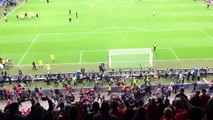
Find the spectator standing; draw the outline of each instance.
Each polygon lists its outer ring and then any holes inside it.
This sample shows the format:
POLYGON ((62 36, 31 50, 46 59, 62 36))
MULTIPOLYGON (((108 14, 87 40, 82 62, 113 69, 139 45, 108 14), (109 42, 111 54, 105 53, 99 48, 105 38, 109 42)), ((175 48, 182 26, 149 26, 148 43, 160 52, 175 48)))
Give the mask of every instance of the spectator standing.
POLYGON ((192 93, 196 91, 197 91, 197 85, 198 87, 197 81, 194 81, 194 83, 192 83, 193 87, 192 93))
POLYGON ((152 120, 159 120, 160 119, 160 115, 159 110, 155 101, 155 99, 152 99, 150 104, 148 104, 147 109, 147 114, 149 119, 152 120))
POLYGON ((185 94, 184 92, 185 90, 186 89, 182 88, 180 89, 180 93, 175 96, 175 98, 184 98, 188 100, 188 98, 185 94))
POLYGON ((200 107, 202 106, 202 100, 199 95, 200 95, 200 91, 196 91, 195 95, 191 98, 190 102, 193 106, 200 107))
POLYGON ((205 93, 207 92, 206 89, 202 89, 202 95, 200 97, 202 101, 202 108, 206 108, 209 100, 210 100, 210 96, 207 94, 205 93))
POLYGON ((117 120, 123 120, 123 118, 125 114, 126 108, 121 107, 124 106, 124 104, 121 103, 123 102, 113 101, 111 103, 111 107, 112 109, 110 113, 114 115, 119 119, 117 120), (122 104, 122 106, 120 105, 122 104))
POLYGON ((109 112, 110 110, 110 106, 108 102, 104 101, 101 105, 101 109, 100 113, 99 113, 95 115, 94 114, 93 120, 117 120, 117 119, 113 114, 112 116, 109 112))
POLYGON ((111 92, 112 88, 110 84, 108 84, 108 95, 111 95, 111 92))
POLYGON ((7 14, 6 10, 3 11, 4 16, 8 15, 7 14))
POLYGON ((36 66, 34 61, 32 62, 33 68, 31 69, 36 70, 36 66))
POLYGON ((19 76, 23 76, 23 73, 20 67, 18 70, 18 72, 19 76))
POLYGON ((147 117, 147 111, 144 107, 140 106, 142 107, 139 107, 134 119, 135 120, 149 120, 147 117))
POLYGON ((161 118, 160 120, 175 120, 173 112, 171 108, 167 107, 166 109, 165 107, 164 114, 161 118))

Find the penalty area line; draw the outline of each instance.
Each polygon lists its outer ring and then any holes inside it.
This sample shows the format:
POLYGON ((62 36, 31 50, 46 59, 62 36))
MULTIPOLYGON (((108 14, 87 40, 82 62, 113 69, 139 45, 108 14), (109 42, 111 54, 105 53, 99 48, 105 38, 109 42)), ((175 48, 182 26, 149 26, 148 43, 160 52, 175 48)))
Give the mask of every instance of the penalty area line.
POLYGON ((181 60, 179 58, 174 51, 170 48, 169 49, 173 54, 176 58, 177 60, 181 60))
MULTIPOLYGON (((213 58, 196 58, 192 59, 178 59, 180 60, 175 59, 161 60, 152 60, 155 61, 163 61, 161 62, 166 61, 164 62, 173 61, 189 61, 200 60, 198 61, 203 60, 213 60, 213 58)), ((73 65, 88 64, 97 64, 102 63, 100 62, 80 62, 82 63, 76 62, 78 63, 60 63, 50 64, 53 65, 59 66, 62 65, 73 65)), ((13 65, 16 66, 33 66, 30 64, 24 64, 22 65, 13 65)), ((107 63, 107 61, 102 61, 102 62, 107 63)))
POLYGON ((80 53, 79 64, 81 64, 82 60, 82 55, 83 53, 81 49, 80 53))
POLYGON ((80 50, 83 52, 101 52, 108 51, 110 50, 80 50))
POLYGON ((162 50, 167 50, 171 48, 169 48, 156 48, 162 50))
POLYGON ((213 40, 213 37, 203 30, 201 28, 200 31, 201 32, 210 39, 213 40))
MULTIPOLYGON (((84 62, 78 63, 80 62, 74 63, 60 63, 50 64, 54 66, 67 65, 75 65, 88 64, 96 64, 103 63, 107 63, 107 61, 103 61, 99 62, 84 62)), ((13 65, 16 66, 33 66, 30 64, 24 64, 22 65, 13 65)))
POLYGON ((29 51, 37 39, 39 35, 40 34, 36 34, 36 35, 27 49, 22 57, 17 65, 18 66, 19 66, 29 51))

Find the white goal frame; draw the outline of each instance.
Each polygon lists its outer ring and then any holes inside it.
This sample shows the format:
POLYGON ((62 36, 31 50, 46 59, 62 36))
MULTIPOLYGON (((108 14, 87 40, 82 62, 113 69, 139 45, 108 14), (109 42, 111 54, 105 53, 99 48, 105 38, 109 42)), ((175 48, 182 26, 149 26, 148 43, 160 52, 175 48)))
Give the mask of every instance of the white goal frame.
MULTIPOLYGON (((134 63, 138 65, 136 66, 132 66, 133 67, 152 67, 153 65, 153 56, 152 49, 150 48, 131 48, 129 49, 109 49, 109 58, 108 56, 109 66, 111 68, 120 68, 118 67, 114 67, 112 64, 113 60, 112 59, 113 56, 117 56, 122 55, 120 56, 125 56, 125 55, 130 57, 135 55, 136 56, 140 56, 141 54, 141 57, 145 56, 149 59, 134 60, 131 60, 131 57, 130 60, 125 60, 125 59, 121 61, 116 62, 119 63, 123 63, 125 64, 130 63, 134 63), (148 64, 143 64, 145 63, 150 63, 148 64)), ((132 67, 128 65, 123 65, 120 67, 132 67)))

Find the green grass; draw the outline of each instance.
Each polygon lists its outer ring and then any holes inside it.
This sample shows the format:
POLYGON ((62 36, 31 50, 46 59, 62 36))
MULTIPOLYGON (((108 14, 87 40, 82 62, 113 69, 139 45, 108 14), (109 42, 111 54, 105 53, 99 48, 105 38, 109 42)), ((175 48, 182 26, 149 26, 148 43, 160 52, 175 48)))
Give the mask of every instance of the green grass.
MULTIPOLYGON (((213 13, 213 8, 207 9, 205 5, 199 1, 194 3, 192 0, 115 0, 114 4, 112 0, 53 0, 48 4, 44 1, 32 0, 17 9, 8 16, 8 23, 0 20, 0 56, 4 58, 11 56, 15 65, 20 65, 25 73, 36 73, 30 69, 33 60, 38 61, 39 58, 42 58, 44 63, 50 62, 49 54, 54 51, 55 57, 55 63, 51 62, 53 72, 65 71, 73 71, 83 66, 89 69, 97 69, 98 62, 107 62, 108 49, 131 48, 152 48, 153 42, 156 41, 160 47, 154 54, 154 64, 153 68, 159 69, 168 68, 178 68, 182 67, 186 68, 206 66, 212 67, 213 59, 213 13), (39 14, 39 19, 33 19, 17 20, 15 16, 23 12, 27 12, 32 11, 39 14), (72 12, 72 23, 68 22, 70 8, 72 12), (80 22, 78 23, 74 12, 78 12, 80 22), (156 15, 152 16, 152 10, 156 10, 156 15), (95 50, 89 53, 88 50, 95 50)), ((10 73, 17 73, 17 67, 11 69, 10 73)), ((45 72, 43 69, 35 72, 45 72)))

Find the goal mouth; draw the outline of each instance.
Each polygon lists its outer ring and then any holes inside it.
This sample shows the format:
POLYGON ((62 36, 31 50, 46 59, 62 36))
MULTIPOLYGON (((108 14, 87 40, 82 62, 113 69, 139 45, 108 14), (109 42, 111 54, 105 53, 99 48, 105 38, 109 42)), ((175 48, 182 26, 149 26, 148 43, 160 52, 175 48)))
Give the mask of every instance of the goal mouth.
POLYGON ((109 49, 109 67, 112 68, 124 68, 139 67, 137 68, 146 67, 152 67, 153 65, 153 56, 152 49, 150 48, 135 48, 131 49, 131 48, 129 49, 109 49))

